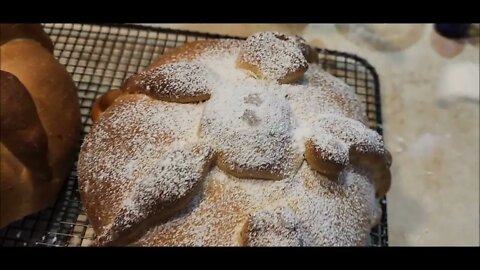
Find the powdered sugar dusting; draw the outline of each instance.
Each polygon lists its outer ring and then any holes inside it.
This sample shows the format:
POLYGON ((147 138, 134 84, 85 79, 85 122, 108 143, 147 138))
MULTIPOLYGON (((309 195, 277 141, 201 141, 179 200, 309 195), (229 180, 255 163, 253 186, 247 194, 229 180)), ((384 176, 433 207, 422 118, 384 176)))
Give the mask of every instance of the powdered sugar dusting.
POLYGON ((173 202, 184 196, 189 191, 202 179, 204 165, 211 159, 212 154, 211 149, 205 146, 195 147, 200 152, 195 152, 191 145, 178 144, 172 147, 166 152, 161 160, 153 161, 154 165, 140 178, 127 199, 129 203, 124 203, 126 209, 136 205, 136 209, 154 207, 156 203, 164 203, 173 202))
POLYGON ((303 246, 303 235, 299 227, 299 222, 294 212, 289 207, 278 207, 271 210, 269 209, 265 209, 255 213, 250 214, 247 227, 247 245, 252 246, 303 246))
POLYGON ((338 163, 344 165, 348 164, 349 156, 349 147, 346 143, 323 129, 318 130, 320 131, 314 133, 312 141, 315 147, 321 154, 323 159, 328 160, 332 160, 338 163))
POLYGON ((374 187, 367 177, 348 167, 340 174, 340 181, 336 182, 331 181, 320 175, 306 166, 303 165, 296 177, 299 179, 306 179, 303 187, 304 191, 300 188, 296 190, 298 195, 305 194, 295 208, 297 216, 301 217, 302 230, 304 234, 305 245, 324 246, 341 246, 362 245, 366 244, 371 226, 370 220, 375 210, 373 207, 375 199, 374 194, 374 187))
POLYGON ((249 37, 243 45, 240 54, 240 62, 248 63, 255 66, 260 70, 262 79, 272 80, 277 81, 284 78, 290 73, 301 69, 305 69, 308 67, 307 62, 302 52, 300 45, 296 39, 276 32, 260 32, 249 37))
POLYGON ((129 100, 118 104, 108 110, 85 138, 78 164, 79 172, 79 187, 84 192, 88 192, 89 200, 85 201, 88 213, 90 207, 95 208, 96 216, 105 218, 99 219, 91 218, 92 224, 98 233, 100 228, 109 225, 113 218, 112 213, 116 212, 131 186, 155 165, 155 160, 160 160, 170 144, 176 141, 189 141, 195 136, 196 126, 201 115, 202 107, 197 105, 184 104, 184 105, 152 100, 143 96, 136 95, 128 96, 129 100))
POLYGON ((299 85, 289 86, 286 85, 285 90, 288 94, 289 102, 298 120, 308 126, 318 119, 324 114, 335 114, 345 116, 359 121, 365 124, 368 124, 366 113, 365 105, 359 101, 354 91, 354 89, 341 80, 335 77, 322 69, 320 65, 310 64, 308 69, 299 85))
POLYGON ((244 86, 233 84, 226 88, 222 88, 224 92, 220 92, 211 99, 206 106, 201 124, 201 136, 214 145, 220 152, 225 162, 234 168, 239 167, 246 170, 267 171, 284 176, 292 172, 294 167, 295 154, 299 156, 302 153, 295 153, 292 146, 292 135, 293 129, 290 121, 291 115, 290 109, 286 101, 262 87, 257 85, 244 82, 244 86))
POLYGON ((370 223, 376 216, 376 211, 373 185, 366 177, 349 168, 342 173, 342 181, 334 182, 310 169, 307 163, 303 163, 297 174, 281 181, 256 181, 252 179, 236 179, 217 169, 212 170, 205 181, 205 188, 198 198, 203 198, 196 203, 193 203, 182 213, 168 221, 152 228, 140 239, 131 245, 138 246, 176 245, 181 246, 235 246, 244 243, 259 246, 326 246, 365 245, 369 235, 370 223), (243 239, 241 231, 246 222, 250 222, 251 228, 246 235, 247 239, 243 239))
POLYGON ((370 129, 360 122, 352 119, 336 115, 324 115, 313 125, 314 131, 314 141, 320 143, 324 146, 324 138, 334 138, 337 140, 330 145, 338 145, 338 141, 346 147, 334 147, 339 150, 339 155, 344 155, 348 153, 350 147, 355 146, 357 151, 366 152, 374 152, 382 154, 384 153, 384 146, 382 137, 376 132, 370 129))
MULTIPOLYGON (((235 178, 215 167, 209 173, 195 197, 180 213, 151 227, 133 245, 238 245, 243 243, 241 228, 250 219, 253 230, 248 242, 254 245, 358 245, 364 243, 375 215, 374 190, 371 181, 348 166, 348 148, 355 144, 381 151, 383 144, 379 135, 365 127, 366 118, 363 105, 356 99, 352 89, 339 80, 325 72, 317 65, 312 64, 299 84, 280 84, 275 80, 256 80, 248 71, 236 68, 236 60, 240 52, 242 42, 221 42, 189 60, 188 64, 179 58, 175 63, 183 67, 177 70, 167 66, 169 80, 176 87, 185 89, 174 94, 179 96, 195 94, 196 89, 208 89, 211 98, 204 103, 181 104, 152 100, 142 95, 134 95, 108 109, 86 138, 79 161, 79 180, 86 204, 88 214, 97 234, 110 230, 116 216, 120 227, 127 227, 148 215, 158 202, 175 200, 185 195, 199 179, 199 168, 206 159, 183 151, 185 143, 198 142, 218 154, 218 159, 232 168, 277 174, 284 179, 273 181, 235 178), (310 140, 330 154, 329 158, 345 161, 346 167, 340 174, 340 181, 334 182, 310 169, 302 157, 305 141, 310 140), (201 72, 189 69, 192 63, 201 68, 201 72), (188 72, 196 73, 190 79, 188 72)), ((289 43, 281 46, 286 55, 278 55, 271 49, 261 54, 266 76, 278 79, 298 64, 297 57, 304 59, 297 43, 294 48, 289 43)))
POLYGON ((129 228, 152 216, 161 214, 177 203, 183 198, 194 191, 194 188, 199 185, 205 174, 205 170, 210 166, 206 166, 212 158, 212 151, 208 146, 179 143, 174 143, 160 160, 152 160, 153 165, 136 181, 130 193, 125 198, 119 211, 112 225, 112 228, 106 231, 107 235, 107 239, 111 240, 112 235, 129 228))
POLYGON ((173 99, 180 99, 186 97, 194 97, 196 96, 210 94, 210 90, 207 81, 215 79, 210 77, 213 73, 209 72, 204 66, 191 62, 177 62, 163 65, 146 71, 139 74, 136 82, 141 85, 146 93, 159 98, 166 97, 173 99))

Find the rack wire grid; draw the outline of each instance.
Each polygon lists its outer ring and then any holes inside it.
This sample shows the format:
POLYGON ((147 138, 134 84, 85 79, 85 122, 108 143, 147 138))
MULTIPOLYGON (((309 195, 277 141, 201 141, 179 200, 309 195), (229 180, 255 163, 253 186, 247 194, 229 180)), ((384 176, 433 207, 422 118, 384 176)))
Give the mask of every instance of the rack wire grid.
MULTIPOLYGON (((105 25, 70 24, 45 24, 44 27, 55 45, 54 53, 60 63, 66 66, 77 85, 83 125, 83 130, 79 146, 90 129, 92 124, 90 117, 91 106, 97 97, 110 89, 119 87, 127 77, 142 70, 156 58, 170 49, 195 40, 230 38, 240 38, 228 36, 134 25, 111 24, 105 25)), ((0 246, 88 246, 93 243, 94 233, 89 224, 80 199, 77 187, 76 162, 55 204, 44 211, 26 217, 0 230, 0 246)), ((355 55, 326 49, 317 49, 321 63, 325 70, 338 77, 354 88, 361 101, 365 103, 370 127, 383 134, 382 126, 379 79, 375 69, 365 60, 355 55)), ((386 199, 382 197, 381 202, 383 213, 380 224, 371 230, 370 246, 388 246, 386 199)))

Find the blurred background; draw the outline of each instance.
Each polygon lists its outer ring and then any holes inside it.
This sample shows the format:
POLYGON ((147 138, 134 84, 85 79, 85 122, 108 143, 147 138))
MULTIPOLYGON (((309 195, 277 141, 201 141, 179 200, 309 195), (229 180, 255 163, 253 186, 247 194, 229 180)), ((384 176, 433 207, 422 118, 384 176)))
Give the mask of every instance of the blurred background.
POLYGON ((310 24, 148 24, 154 26, 240 36, 246 36, 259 31, 274 30, 302 36, 314 46, 353 53, 368 60, 376 69, 380 77, 384 135, 387 146, 392 153, 394 161, 392 169, 393 179, 392 187, 387 196, 389 245, 479 245, 479 87, 478 83, 479 69, 479 46, 478 23, 471 27, 427 24, 360 24, 356 25, 310 24))

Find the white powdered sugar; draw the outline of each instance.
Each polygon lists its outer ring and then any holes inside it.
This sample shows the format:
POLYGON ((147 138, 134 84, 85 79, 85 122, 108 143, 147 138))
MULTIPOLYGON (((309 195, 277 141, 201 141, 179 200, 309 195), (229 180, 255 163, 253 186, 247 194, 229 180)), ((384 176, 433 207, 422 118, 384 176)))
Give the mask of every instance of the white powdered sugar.
POLYGON ((202 107, 197 105, 185 104, 176 104, 152 100, 144 96, 136 95, 127 101, 113 107, 106 112, 85 139, 78 164, 79 178, 79 186, 82 191, 87 192, 87 186, 89 199, 86 203, 87 211, 90 206, 96 209, 97 217, 106 216, 102 220, 90 217, 94 228, 107 226, 114 218, 111 213, 115 213, 118 209, 121 202, 135 182, 144 175, 145 171, 151 171, 155 160, 160 160, 170 144, 176 141, 188 141, 195 136, 197 125, 200 119, 202 107))
POLYGON ((173 144, 160 160, 152 160, 152 165, 135 183, 131 191, 126 196, 110 230, 106 231, 110 235, 131 227, 155 215, 159 215, 166 211, 168 207, 173 207, 179 201, 194 191, 195 187, 199 185, 203 179, 206 169, 210 166, 206 166, 212 158, 212 151, 208 146, 200 145, 187 144, 179 142, 173 144))
POLYGON ((376 132, 370 129, 360 122, 352 119, 336 115, 323 115, 313 125, 314 134, 313 139, 314 143, 317 143, 317 146, 325 150, 334 151, 330 153, 336 156, 337 152, 339 156, 348 156, 350 147, 355 146, 357 151, 366 152, 384 153, 384 146, 382 137, 376 132), (344 143, 344 147, 340 145, 344 143))
POLYGON ((300 179, 307 179, 308 184, 295 189, 296 195, 304 194, 299 201, 295 209, 297 215, 301 221, 301 227, 303 234, 305 245, 322 246, 340 246, 365 245, 368 238, 368 233, 371 227, 371 217, 376 209, 372 208, 375 200, 374 193, 374 187, 367 177, 355 171, 348 167, 341 173, 339 182, 334 182, 327 179, 311 169, 304 163, 296 177, 300 179))
POLYGON ((333 182, 311 170, 307 163, 303 164, 296 175, 280 181, 274 181, 247 179, 236 179, 217 169, 212 170, 205 180, 205 188, 199 195, 199 199, 177 216, 148 230, 142 238, 131 245, 138 246, 175 245, 182 246, 233 246, 243 244, 258 246, 345 246, 366 244, 371 223, 375 218, 378 210, 375 206, 374 187, 366 177, 348 168, 341 175, 342 181, 333 182), (247 221, 251 225, 249 230, 242 236, 242 230, 247 221))
POLYGON ((101 179, 119 181, 126 181, 138 176, 135 171, 146 165, 145 161, 164 152, 166 145, 177 140, 188 140, 196 134, 191 120, 198 119, 202 108, 194 105, 182 105, 139 98, 139 100, 130 101, 122 104, 109 111, 109 121, 101 121, 87 137, 83 147, 91 147, 91 151, 84 151, 88 164, 84 164, 87 171, 96 169, 103 164, 110 170, 98 170, 95 177, 101 179), (108 175, 101 173, 111 172, 115 175, 108 175), (129 147, 123 147, 119 144, 127 144, 129 147))
POLYGON ((326 160, 332 160, 339 164, 343 164, 344 165, 348 164, 349 156, 349 146, 344 142, 333 135, 329 133, 322 129, 313 134, 312 142, 317 150, 321 153, 322 158, 326 160))
POLYGON ((290 208, 282 206, 284 207, 278 207, 274 209, 265 209, 255 213, 250 214, 248 220, 248 227, 247 235, 248 239, 247 245, 252 246, 303 246, 302 232, 300 230, 299 222, 295 213, 290 208))
MULTIPOLYGON (((201 246, 224 245, 238 245, 245 242, 240 232, 250 216, 252 231, 247 242, 253 245, 358 245, 364 243, 375 215, 374 188, 370 180, 348 166, 348 149, 353 145, 382 152, 383 142, 378 134, 365 126, 365 111, 350 87, 322 70, 319 65, 311 65, 300 84, 280 84, 276 81, 297 65, 304 65, 297 58, 304 59, 297 43, 290 44, 289 39, 272 42, 271 38, 280 39, 269 34, 261 35, 242 48, 255 48, 256 54, 248 56, 262 64, 264 75, 275 80, 256 80, 248 71, 235 67, 242 42, 220 42, 186 62, 179 58, 175 66, 159 66, 170 84, 168 89, 182 89, 172 95, 194 95, 198 89, 207 89, 211 97, 203 103, 181 104, 150 99, 142 95, 129 96, 106 111, 86 138, 79 161, 79 181, 89 217, 98 236, 116 226, 116 230, 127 228, 156 213, 161 203, 174 201, 185 196, 198 182, 201 187, 189 205, 168 219, 151 226, 133 245, 192 245, 201 246), (312 141, 333 159, 343 161, 347 166, 340 174, 341 181, 331 181, 311 169, 303 159, 306 140, 312 141), (184 147, 192 142, 207 149, 230 169, 279 174, 281 180, 251 179, 238 179, 215 167, 204 177, 203 167, 209 155, 207 150, 197 152, 184 147), (261 46, 272 46, 267 51, 261 46)), ((151 76, 149 84, 155 85, 155 76, 151 76)))
POLYGON ((285 100, 257 85, 244 82, 243 86, 234 84, 228 89, 222 88, 225 92, 218 92, 206 105, 201 124, 201 137, 212 144, 221 154, 226 163, 234 167, 240 167, 247 170, 270 170, 284 176, 292 171, 293 165, 292 133, 293 129, 290 121, 291 117, 290 108, 285 100))
POLYGON ((275 32, 262 32, 250 36, 244 43, 240 52, 240 61, 256 66, 260 70, 262 79, 277 81, 285 77, 290 73, 300 69, 307 68, 308 66, 298 42, 295 38, 288 37, 282 34, 275 32))
POLYGON ((354 89, 338 78, 335 77, 322 69, 320 65, 310 64, 308 69, 304 75, 303 79, 300 83, 300 86, 287 88, 288 98, 297 118, 308 126, 324 114, 336 114, 348 117, 359 121, 367 125, 367 119, 365 105, 359 101, 354 91, 354 89))
POLYGON ((191 62, 177 62, 163 65, 139 74, 138 83, 143 86, 145 92, 150 95, 157 96, 167 96, 173 98, 177 98, 196 96, 203 94, 209 94, 210 90, 208 84, 208 80, 215 80, 209 77, 213 74, 208 72, 204 66, 191 62))
MULTIPOLYGON (((165 153, 163 158, 158 161, 152 160, 153 165, 149 170, 145 171, 144 175, 138 179, 132 190, 130 195, 126 199, 123 205, 125 209, 131 208, 142 209, 147 209, 153 207, 158 207, 162 204, 174 202, 180 198, 184 197, 192 188, 202 180, 203 169, 205 164, 209 161, 212 155, 211 149, 207 147, 197 147, 198 153, 194 151, 192 145, 177 143, 176 145, 172 145, 170 149, 165 153)), ((135 217, 138 213, 132 212, 135 217)))

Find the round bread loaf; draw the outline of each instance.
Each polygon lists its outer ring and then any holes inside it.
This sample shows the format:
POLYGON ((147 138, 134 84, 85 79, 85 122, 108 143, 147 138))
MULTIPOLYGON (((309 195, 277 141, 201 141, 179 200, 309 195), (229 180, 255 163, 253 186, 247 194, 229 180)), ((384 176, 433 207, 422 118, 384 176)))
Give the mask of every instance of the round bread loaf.
POLYGON ((151 64, 146 70, 127 79, 121 89, 106 94, 97 101, 93 117, 95 122, 82 147, 78 164, 79 186, 88 217, 97 236, 97 245, 166 246, 299 246, 366 245, 371 227, 379 221, 380 210, 378 201, 389 189, 391 159, 380 135, 367 127, 365 108, 348 85, 323 70, 313 52, 303 39, 272 32, 254 34, 245 40, 196 41, 171 50, 151 64))
POLYGON ((73 164, 81 130, 80 113, 76 87, 66 69, 52 55, 53 46, 40 25, 2 25, 0 36, 0 128, 1 132, 0 155, 0 227, 50 206, 55 200, 73 164))

